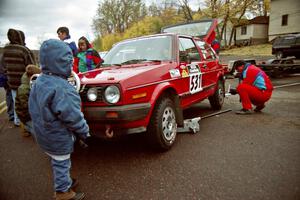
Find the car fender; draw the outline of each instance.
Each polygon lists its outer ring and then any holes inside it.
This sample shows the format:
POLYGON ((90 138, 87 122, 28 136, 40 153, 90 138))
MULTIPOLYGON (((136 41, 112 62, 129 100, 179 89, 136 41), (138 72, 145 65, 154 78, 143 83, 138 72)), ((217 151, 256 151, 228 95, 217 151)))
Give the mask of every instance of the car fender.
POLYGON ((177 122, 179 126, 183 124, 183 117, 182 110, 180 106, 180 101, 178 93, 175 86, 169 82, 164 82, 160 84, 154 89, 154 90, 150 100, 151 106, 150 113, 149 111, 149 116, 152 116, 152 113, 155 106, 159 98, 166 93, 173 94, 174 99, 173 100, 176 106, 176 108, 177 122))

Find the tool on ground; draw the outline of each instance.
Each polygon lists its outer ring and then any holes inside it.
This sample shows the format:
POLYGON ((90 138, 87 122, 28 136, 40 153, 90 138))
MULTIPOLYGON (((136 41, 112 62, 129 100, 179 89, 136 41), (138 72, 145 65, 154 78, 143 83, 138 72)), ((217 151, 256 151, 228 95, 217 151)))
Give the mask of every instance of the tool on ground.
POLYGON ((189 132, 195 133, 199 132, 200 128, 199 121, 200 123, 200 120, 214 116, 225 113, 232 111, 231 109, 226 109, 228 110, 225 110, 209 114, 202 117, 198 117, 190 119, 188 119, 184 120, 184 125, 183 127, 179 127, 177 130, 178 133, 189 132))

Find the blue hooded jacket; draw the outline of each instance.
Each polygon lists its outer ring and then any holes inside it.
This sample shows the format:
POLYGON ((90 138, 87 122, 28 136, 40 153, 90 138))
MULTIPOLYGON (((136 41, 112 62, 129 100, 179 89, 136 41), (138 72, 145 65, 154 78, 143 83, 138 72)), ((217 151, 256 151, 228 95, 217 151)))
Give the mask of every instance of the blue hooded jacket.
POLYGON ((62 41, 54 39, 46 40, 41 46, 40 51, 40 63, 42 72, 33 85, 30 93, 29 102, 29 111, 32 119, 35 132, 35 136, 38 144, 44 151, 53 155, 63 155, 70 154, 73 150, 73 146, 74 142, 73 135, 75 133, 81 137, 86 138, 89 131, 89 128, 82 114, 80 106, 80 97, 73 86, 68 83, 67 79, 71 74, 71 70, 73 62, 73 57, 71 49, 62 41))

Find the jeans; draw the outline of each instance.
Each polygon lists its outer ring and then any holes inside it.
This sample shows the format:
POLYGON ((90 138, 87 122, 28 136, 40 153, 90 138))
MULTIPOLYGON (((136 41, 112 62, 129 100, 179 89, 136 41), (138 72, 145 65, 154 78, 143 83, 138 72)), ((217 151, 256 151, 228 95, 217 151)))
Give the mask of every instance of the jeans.
POLYGON ((13 120, 14 118, 14 101, 13 101, 11 89, 7 88, 5 88, 6 92, 6 98, 7 112, 9 119, 9 120, 13 120))
POLYGON ((70 156, 71 155, 61 156, 55 156, 47 154, 51 157, 51 161, 54 179, 54 188, 56 192, 67 192, 70 188, 72 184, 72 180, 70 176, 71 161, 70 156))
MULTIPOLYGON (((19 119, 15 110, 14 108, 14 124, 17 126, 20 126, 20 119, 19 119)), ((18 91, 14 90, 11 90, 11 91, 13 102, 14 107, 15 109, 15 104, 16 92, 18 91)))

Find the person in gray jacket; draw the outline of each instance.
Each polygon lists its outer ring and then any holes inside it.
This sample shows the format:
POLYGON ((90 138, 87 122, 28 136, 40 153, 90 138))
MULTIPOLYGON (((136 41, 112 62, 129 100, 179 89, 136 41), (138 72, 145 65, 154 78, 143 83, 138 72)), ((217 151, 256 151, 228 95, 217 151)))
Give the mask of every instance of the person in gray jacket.
POLYGON ((29 111, 32 119, 35 137, 38 144, 45 153, 50 156, 54 178, 55 200, 62 200, 73 199, 78 200, 84 198, 84 193, 75 193, 72 189, 75 183, 70 176, 71 160, 70 155, 73 151, 75 135, 85 140, 89 135, 89 128, 82 114, 80 106, 81 102, 80 97, 73 86, 66 79, 71 75, 71 71, 73 62, 73 55, 71 49, 63 42, 55 39, 51 39, 43 42, 40 49, 40 64, 42 73, 33 84, 30 92, 29 101, 29 111))

